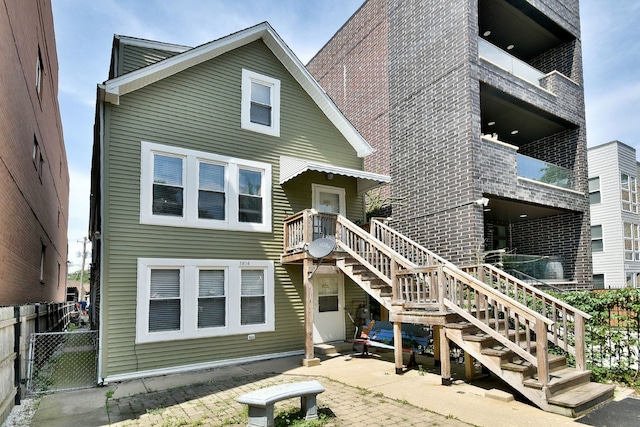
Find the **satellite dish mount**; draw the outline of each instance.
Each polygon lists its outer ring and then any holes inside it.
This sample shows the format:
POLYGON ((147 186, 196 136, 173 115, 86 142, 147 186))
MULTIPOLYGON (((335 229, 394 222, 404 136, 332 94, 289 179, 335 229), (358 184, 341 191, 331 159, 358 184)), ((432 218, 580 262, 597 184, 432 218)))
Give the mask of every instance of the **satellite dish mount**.
POLYGON ((308 246, 307 250, 308 254, 315 259, 319 259, 318 265, 316 267, 313 272, 309 273, 309 279, 311 279, 319 267, 322 262, 323 258, 330 254, 335 248, 336 244, 335 240, 331 238, 320 238, 311 242, 308 246))

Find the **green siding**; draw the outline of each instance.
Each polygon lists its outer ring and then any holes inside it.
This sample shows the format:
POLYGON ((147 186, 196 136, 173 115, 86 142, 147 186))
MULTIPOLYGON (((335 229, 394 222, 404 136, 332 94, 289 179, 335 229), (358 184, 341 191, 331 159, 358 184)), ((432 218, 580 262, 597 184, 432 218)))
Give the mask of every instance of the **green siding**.
POLYGON ((147 66, 176 55, 176 52, 173 52, 130 45, 123 43, 120 50, 120 61, 118 75, 125 74, 147 66))
POLYGON ((106 183, 103 204, 104 285, 103 334, 104 342, 103 377, 160 368, 303 349, 304 341, 302 269, 298 266, 283 266, 278 262, 282 249, 282 228, 285 215, 311 207, 311 186, 312 182, 346 188, 348 216, 354 220, 363 219, 363 207, 354 179, 337 176, 330 182, 321 173, 307 173, 282 186, 278 184, 280 155, 289 155, 361 170, 364 162, 263 43, 258 41, 122 97, 118 106, 107 105, 103 179, 106 183), (275 260, 275 332, 257 333, 255 341, 248 341, 246 335, 184 340, 135 345, 136 293, 136 265, 138 257, 161 258, 265 259, 275 260), (209 152, 272 164, 273 233, 258 233, 145 225, 139 224, 140 144, 142 140, 209 152), (281 80, 281 137, 274 137, 240 129, 241 71, 243 67, 281 80))

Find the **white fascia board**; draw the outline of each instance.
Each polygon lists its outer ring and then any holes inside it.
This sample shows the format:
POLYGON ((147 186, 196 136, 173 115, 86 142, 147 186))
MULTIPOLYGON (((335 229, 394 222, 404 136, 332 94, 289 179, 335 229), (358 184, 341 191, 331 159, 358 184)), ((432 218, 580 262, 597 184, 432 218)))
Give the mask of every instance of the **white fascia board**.
POLYGON ((326 116, 341 133, 354 149, 359 157, 366 157, 374 152, 373 148, 346 118, 296 56, 267 22, 266 22, 184 52, 156 63, 105 82, 105 101, 118 104, 120 96, 136 90, 247 44, 262 38, 264 42, 290 73, 316 103, 326 116))

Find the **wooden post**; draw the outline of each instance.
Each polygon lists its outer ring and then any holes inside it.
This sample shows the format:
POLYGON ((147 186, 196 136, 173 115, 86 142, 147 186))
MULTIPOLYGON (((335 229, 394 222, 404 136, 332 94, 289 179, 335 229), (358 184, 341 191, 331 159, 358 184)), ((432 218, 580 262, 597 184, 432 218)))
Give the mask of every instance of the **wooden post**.
POLYGON ((469 353, 465 352, 464 351, 465 371, 465 379, 468 380, 473 380, 475 377, 474 359, 469 353))
POLYGON ((441 371, 441 379, 442 385, 452 385, 451 372, 450 353, 450 349, 449 342, 446 336, 446 328, 441 326, 439 331, 440 347, 441 371))
POLYGON ((441 359, 440 350, 440 331, 443 327, 440 325, 434 325, 432 329, 433 348, 434 360, 434 366, 440 366, 440 357, 441 359))
POLYGON ((396 374, 403 374, 403 354, 402 337, 401 322, 393 322, 394 344, 394 350, 395 370, 396 374))
POLYGON ((585 320, 583 316, 575 313, 575 349, 576 353, 575 357, 577 370, 586 370, 585 340, 585 320))
POLYGON ((549 366, 548 351, 547 330, 547 326, 545 322, 537 320, 535 325, 536 337, 536 348, 538 381, 542 383, 545 394, 549 381, 549 366))
POLYGON ((319 359, 315 358, 313 340, 313 305, 314 301, 313 288, 313 282, 310 276, 313 265, 313 259, 306 257, 303 262, 304 303, 305 305, 305 357, 302 363, 305 366, 315 366, 320 364, 319 359))

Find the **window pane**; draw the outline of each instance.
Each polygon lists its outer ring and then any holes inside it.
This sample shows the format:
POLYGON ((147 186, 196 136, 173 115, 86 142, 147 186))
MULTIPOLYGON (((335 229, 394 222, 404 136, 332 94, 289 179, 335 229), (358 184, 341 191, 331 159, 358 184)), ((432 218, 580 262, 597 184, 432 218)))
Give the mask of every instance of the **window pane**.
POLYGON ((243 269, 241 272, 241 296, 254 295, 264 295, 264 270, 254 270, 243 269))
POLYGON ((206 219, 225 220, 225 194, 217 192, 205 191, 200 190, 198 194, 198 217, 206 219))
POLYGON ((152 299, 171 298, 180 298, 180 270, 176 269, 153 269, 151 272, 150 294, 152 299))
POLYGON ((589 197, 590 199, 590 204, 596 204, 601 203, 601 194, 598 190, 597 192, 590 193, 589 197))
POLYGON ((183 217, 183 189, 179 187, 174 187, 155 184, 153 186, 153 199, 152 214, 157 215, 176 216, 183 217))
POLYGON ((602 238, 602 226, 600 225, 596 225, 591 227, 592 238, 596 239, 597 238, 602 238))
POLYGON ((170 157, 156 154, 154 157, 154 183, 171 185, 176 186, 182 186, 182 159, 177 157, 170 157))
POLYGON ((251 101, 257 103, 265 105, 271 105, 271 87, 266 85, 261 84, 256 82, 251 82, 251 101))
POLYGON ((258 171, 247 170, 245 169, 239 169, 239 193, 246 195, 261 196, 262 173, 258 171))
POLYGON ((198 328, 215 327, 225 326, 226 318, 225 278, 225 270, 199 270, 199 288, 198 311, 198 328))
POLYGON ((602 252, 603 250, 603 240, 599 239, 597 240, 593 240, 592 243, 592 251, 595 252, 602 252))
POLYGON ((589 181, 589 191, 598 191, 600 188, 600 181, 598 177, 594 178, 590 178, 589 181))
POLYGON ((225 170, 224 166, 205 163, 199 163, 199 188, 202 190, 207 190, 219 192, 225 192, 224 183, 224 178, 225 170))
POLYGON ((215 298, 198 298, 198 328, 217 327, 221 327, 225 326, 226 310, 224 297, 219 297, 215 298))
POLYGON ((604 289, 604 274, 597 274, 593 275, 593 288, 596 289, 604 289))
POLYGON ((172 299, 170 300, 151 300, 149 310, 149 332, 163 331, 180 330, 180 299, 172 299))
POLYGON ((238 219, 240 222, 257 223, 262 223, 262 198, 257 197, 245 196, 240 195, 239 198, 239 212, 238 219))
POLYGON ((265 321, 265 308, 264 285, 264 270, 241 270, 241 325, 254 324, 263 324, 265 321))
POLYGON ((154 171, 153 200, 152 213, 155 215, 178 216, 183 216, 183 199, 182 176, 183 178, 182 158, 166 156, 156 154, 154 157, 154 171))
POLYGON ((261 105, 252 103, 250 107, 250 121, 253 123, 259 124, 267 126, 271 126, 271 107, 261 105))
POLYGON ((225 291, 224 287, 225 279, 225 274, 224 270, 200 270, 199 275, 199 296, 202 297, 225 296, 225 291))
POLYGON ((319 312, 333 312, 338 311, 338 296, 320 296, 319 299, 319 312))
POLYGON ((257 324, 261 324, 265 323, 265 310, 264 297, 241 297, 241 325, 257 324))

